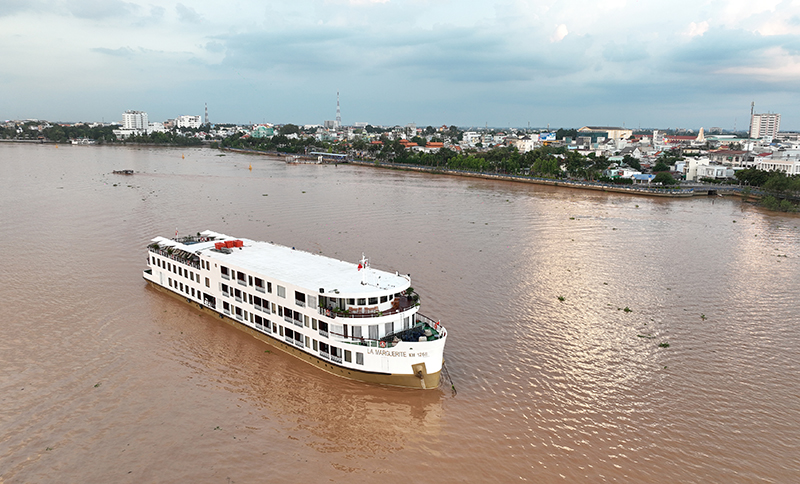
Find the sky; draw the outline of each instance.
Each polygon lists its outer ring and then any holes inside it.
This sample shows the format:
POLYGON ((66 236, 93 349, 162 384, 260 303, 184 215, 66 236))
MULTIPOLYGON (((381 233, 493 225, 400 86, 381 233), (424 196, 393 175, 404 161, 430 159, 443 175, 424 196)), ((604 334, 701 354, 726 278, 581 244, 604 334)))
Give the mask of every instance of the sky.
POLYGON ((206 102, 211 123, 273 123, 318 124, 335 119, 338 91, 343 125, 364 122, 377 125, 536 127, 624 126, 629 128, 748 129, 751 101, 756 111, 782 114, 781 130, 800 130, 800 0, 662 1, 624 0, 465 1, 445 0, 257 0, 160 2, 111 0, 0 0, 0 119, 44 119, 52 121, 120 121, 125 110, 147 111, 150 121, 161 121, 181 115, 202 115, 206 102))

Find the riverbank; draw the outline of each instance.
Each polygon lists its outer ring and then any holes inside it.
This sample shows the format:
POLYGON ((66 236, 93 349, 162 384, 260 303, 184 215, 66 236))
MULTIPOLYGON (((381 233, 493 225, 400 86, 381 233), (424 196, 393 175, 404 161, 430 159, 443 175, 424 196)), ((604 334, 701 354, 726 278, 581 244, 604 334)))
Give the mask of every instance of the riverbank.
POLYGON ((655 188, 644 186, 625 186, 586 181, 541 178, 521 175, 497 174, 474 172, 441 168, 433 168, 414 165, 353 160, 349 162, 357 165, 408 171, 413 171, 429 173, 519 182, 587 190, 610 192, 653 197, 686 198, 697 196, 720 195, 734 195, 739 193, 740 187, 701 186, 686 188, 655 188))

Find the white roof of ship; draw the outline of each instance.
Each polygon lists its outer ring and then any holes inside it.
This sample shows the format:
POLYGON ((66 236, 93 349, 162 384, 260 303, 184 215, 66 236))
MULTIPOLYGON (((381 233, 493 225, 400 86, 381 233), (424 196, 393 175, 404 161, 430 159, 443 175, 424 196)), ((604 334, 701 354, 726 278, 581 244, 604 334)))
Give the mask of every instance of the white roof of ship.
POLYGON ((208 242, 200 242, 187 245, 162 237, 157 237, 152 240, 162 245, 175 247, 190 253, 200 252, 223 265, 236 267, 253 274, 295 285, 307 290, 312 294, 318 294, 319 289, 323 287, 325 295, 336 297, 356 297, 401 292, 410 286, 410 281, 406 276, 370 268, 358 270, 358 264, 339 260, 271 243, 233 237, 210 231, 203 231, 200 236, 216 239, 208 242), (212 250, 215 243, 223 240, 242 240, 244 248, 231 248, 232 253, 228 254, 212 250), (362 284, 363 274, 366 269, 366 285, 362 284), (338 290, 338 295, 334 295, 333 289, 338 290))

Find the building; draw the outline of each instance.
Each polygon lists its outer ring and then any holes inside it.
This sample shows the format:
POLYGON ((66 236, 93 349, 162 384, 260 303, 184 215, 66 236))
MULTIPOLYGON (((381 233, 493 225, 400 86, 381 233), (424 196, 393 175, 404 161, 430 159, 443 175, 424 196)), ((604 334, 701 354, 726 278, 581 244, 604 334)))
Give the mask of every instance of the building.
POLYGON ((192 115, 183 115, 176 118, 175 123, 178 128, 191 128, 198 129, 202 124, 202 117, 199 115, 194 116, 192 115))
POLYGON ((127 130, 146 130, 148 126, 148 116, 146 112, 128 110, 123 113, 122 122, 122 129, 127 130))
POLYGON ((768 113, 766 114, 752 114, 750 128, 750 138, 776 138, 780 127, 780 122, 781 114, 768 113))
POLYGON ((593 138, 602 137, 606 139, 612 139, 617 140, 630 138, 634 134, 632 130, 619 127, 595 126, 585 126, 577 130, 583 136, 589 135, 593 138))

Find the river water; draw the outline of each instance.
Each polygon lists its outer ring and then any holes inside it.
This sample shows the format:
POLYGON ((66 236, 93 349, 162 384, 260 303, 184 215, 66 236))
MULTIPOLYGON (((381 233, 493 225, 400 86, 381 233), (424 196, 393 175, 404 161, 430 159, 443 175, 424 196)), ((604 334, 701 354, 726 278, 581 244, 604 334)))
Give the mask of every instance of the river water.
POLYGON ((665 200, 516 183, 346 166, 288 165, 277 159, 196 149, 1 144, 0 149, 0 315, 0 483, 97 482, 382 482, 386 483, 483 482, 800 482, 800 217, 766 212, 735 199, 711 198, 665 200), (410 274, 422 300, 422 313, 442 321, 448 329, 447 366, 457 393, 447 383, 435 391, 397 389, 344 380, 323 372, 147 286, 141 277, 150 238, 186 234, 209 229, 232 235, 274 242, 354 262, 365 252, 373 267, 410 274), (113 175, 119 169, 135 169, 134 176, 113 175))

